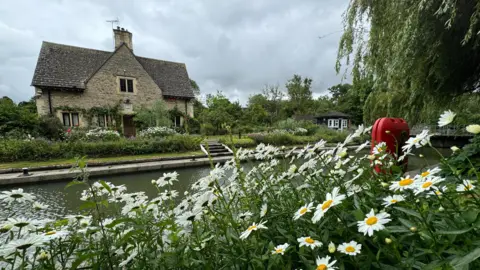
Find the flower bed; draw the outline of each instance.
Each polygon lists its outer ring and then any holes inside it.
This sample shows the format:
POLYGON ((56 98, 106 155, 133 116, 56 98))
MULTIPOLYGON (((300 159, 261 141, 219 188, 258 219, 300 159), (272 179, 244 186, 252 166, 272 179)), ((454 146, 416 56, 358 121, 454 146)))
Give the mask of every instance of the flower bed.
MULTIPOLYGON (((374 154, 358 157, 350 156, 345 144, 368 131, 363 128, 333 149, 320 151, 326 142, 322 141, 304 148, 301 152, 283 152, 277 147, 261 144, 254 150, 243 150, 236 152, 236 158, 213 168, 208 175, 196 180, 181 201, 176 200, 180 193, 172 188, 177 179, 178 173, 167 173, 152 182, 152 188, 158 189, 158 196, 150 199, 142 192, 128 193, 125 186, 117 186, 102 181, 91 183, 81 161, 83 181, 71 183, 86 186, 80 198, 85 202, 82 207, 87 215, 71 215, 57 221, 11 218, 5 221, 0 228, 6 238, 0 249, 0 268, 26 267, 44 269, 80 267, 98 269, 193 269, 414 269, 480 269, 480 263, 480 194, 474 180, 456 174, 444 179, 439 168, 424 169, 417 175, 403 175, 396 161, 409 156, 414 148, 429 147, 430 135, 426 132, 408 140, 401 158, 386 153, 384 145, 376 145, 374 154), (239 161, 251 158, 260 159, 262 163, 248 170, 241 167, 239 161), (383 172, 376 173, 372 166, 380 166, 383 172), (115 214, 105 219, 105 211, 115 214)), ((22 204, 31 205, 35 198, 19 189, 10 192, 4 191, 0 198, 7 204, 22 204)), ((31 207, 41 209, 47 206, 36 203, 31 207)), ((472 176, 478 174, 478 168, 472 166, 472 176)), ((364 145, 353 151, 359 152, 364 145)))
POLYGON ((173 129, 166 127, 150 127, 146 129, 141 131, 140 131, 138 136, 142 138, 149 138, 162 137, 171 136, 177 134, 177 132, 173 129))

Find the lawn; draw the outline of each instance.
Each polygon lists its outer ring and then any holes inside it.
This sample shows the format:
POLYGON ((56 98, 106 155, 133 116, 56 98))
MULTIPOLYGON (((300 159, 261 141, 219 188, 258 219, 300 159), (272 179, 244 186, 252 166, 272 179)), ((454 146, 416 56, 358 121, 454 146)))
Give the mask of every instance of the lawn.
MULTIPOLYGON (((87 158, 87 162, 92 163, 104 162, 121 161, 131 160, 146 159, 150 159, 166 157, 181 157, 195 155, 201 155, 204 153, 200 151, 192 151, 190 152, 172 153, 150 154, 130 156, 107 157, 103 158, 87 158)), ((75 159, 53 159, 48 161, 24 161, 4 163, 0 163, 0 169, 19 168, 27 167, 28 168, 47 166, 60 165, 72 165, 75 163, 75 159)))

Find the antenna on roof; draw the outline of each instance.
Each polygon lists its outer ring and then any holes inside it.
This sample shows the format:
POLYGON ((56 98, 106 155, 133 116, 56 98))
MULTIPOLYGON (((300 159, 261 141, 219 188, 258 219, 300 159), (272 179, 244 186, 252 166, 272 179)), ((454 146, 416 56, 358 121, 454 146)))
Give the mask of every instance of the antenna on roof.
MULTIPOLYGON (((112 20, 109 20, 105 21, 111 23, 112 29, 114 29, 114 22, 117 26, 118 28, 119 22, 118 16, 116 19, 112 20)), ((113 44, 115 48, 115 37, 113 33, 113 44)))

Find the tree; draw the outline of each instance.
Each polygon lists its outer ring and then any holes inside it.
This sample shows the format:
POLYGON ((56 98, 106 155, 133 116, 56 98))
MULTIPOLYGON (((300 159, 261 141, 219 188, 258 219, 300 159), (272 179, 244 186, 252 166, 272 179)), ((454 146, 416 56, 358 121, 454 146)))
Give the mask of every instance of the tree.
POLYGON ((379 109, 388 116, 404 116, 411 123, 428 120, 431 116, 424 113, 435 111, 431 109, 425 110, 421 108, 434 106, 439 107, 444 106, 460 95, 477 91, 480 81, 480 38, 479 34, 480 24, 480 6, 477 1, 456 1, 452 0, 434 1, 415 0, 397 1, 365 1, 351 0, 345 16, 344 33, 339 44, 337 71, 341 68, 340 62, 345 59, 348 66, 353 54, 353 85, 365 78, 373 78, 372 89, 367 98, 370 114, 378 114, 371 107, 378 107, 378 102, 385 102, 389 105, 382 104, 379 109), (365 24, 369 24, 369 33, 365 29, 365 24))
POLYGON ((200 89, 198 85, 195 80, 190 79, 190 83, 194 94, 197 99, 199 98, 200 94, 200 89))
POLYGON ((172 122, 170 118, 166 103, 162 100, 157 100, 150 108, 143 106, 138 109, 134 117, 134 121, 138 124, 141 129, 157 126, 171 126, 172 122))
POLYGON ((4 135, 9 132, 28 133, 34 135, 37 133, 37 127, 39 120, 36 110, 36 106, 33 99, 27 102, 21 102, 18 106, 14 101, 9 98, 5 96, 5 97, 0 98, 0 135, 4 135))
MULTIPOLYGON (((312 100, 312 93, 311 89, 312 79, 307 77, 303 79, 300 75, 295 74, 292 79, 289 80, 286 84, 287 91, 290 101, 290 107, 289 114, 306 114, 309 110, 311 106, 312 100)), ((290 117, 291 115, 287 115, 290 117)))
POLYGON ((222 92, 218 91, 215 95, 211 94, 207 95, 207 108, 205 108, 199 117, 202 125, 206 125, 212 127, 214 133, 217 134, 224 132, 222 125, 225 124, 232 126, 238 125, 240 120, 242 116, 242 109, 238 101, 232 103, 222 92))
POLYGON ((280 119, 281 115, 280 116, 282 105, 282 103, 285 96, 285 93, 280 90, 278 85, 268 85, 268 84, 264 87, 263 91, 263 95, 268 101, 267 109, 269 113, 269 118, 270 125, 271 125, 280 119))

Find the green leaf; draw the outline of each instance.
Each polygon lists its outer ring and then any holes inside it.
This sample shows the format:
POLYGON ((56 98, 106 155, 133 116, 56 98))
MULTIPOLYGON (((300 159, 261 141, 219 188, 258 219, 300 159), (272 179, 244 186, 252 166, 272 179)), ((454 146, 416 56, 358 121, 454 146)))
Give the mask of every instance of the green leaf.
POLYGON ((82 210, 93 208, 95 207, 96 203, 92 201, 87 201, 89 202, 84 202, 84 203, 80 205, 79 209, 82 210))
POLYGON ((86 254, 80 255, 72 264, 70 269, 77 269, 77 268, 80 264, 96 255, 97 254, 92 253, 88 253, 86 254))
POLYGON ((420 219, 422 218, 420 214, 419 212, 418 214, 418 212, 411 209, 407 209, 402 207, 394 207, 394 208, 411 216, 412 216, 416 217, 420 219))
POLYGON ((470 210, 463 212, 461 215, 467 224, 472 224, 476 220, 479 213, 479 211, 477 210, 470 210))
POLYGON ((477 248, 465 256, 463 257, 458 258, 458 257, 451 261, 451 265, 456 269, 461 269, 465 266, 474 261, 480 257, 480 247, 478 248, 477 248))
POLYGON ((457 230, 445 231, 447 230, 438 230, 435 232, 436 234, 447 235, 457 235, 465 233, 473 229, 472 227, 469 228, 457 230))
POLYGON ((352 212, 352 213, 358 222, 359 221, 360 221, 364 219, 365 217, 365 215, 361 209, 357 209, 352 212))
POLYGON ((74 180, 72 181, 65 186, 65 190, 66 189, 72 186, 85 184, 87 184, 81 181, 75 180, 74 180))
POLYGON ((101 180, 97 182, 99 182, 111 195, 112 191, 111 188, 107 185, 105 181, 101 180))
POLYGON ((411 227, 415 227, 414 223, 408 220, 401 218, 397 219, 405 226, 410 229, 411 227))
POLYGON ((409 229, 406 228, 402 226, 388 226, 390 227, 386 227, 386 231, 387 230, 392 233, 396 233, 409 232, 409 229))
POLYGON ((122 219, 117 219, 112 222, 104 227, 108 228, 112 228, 119 224, 124 223, 130 222, 135 223, 135 220, 131 218, 120 218, 122 219))

